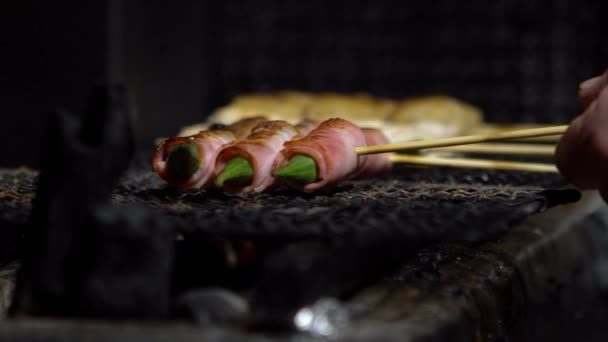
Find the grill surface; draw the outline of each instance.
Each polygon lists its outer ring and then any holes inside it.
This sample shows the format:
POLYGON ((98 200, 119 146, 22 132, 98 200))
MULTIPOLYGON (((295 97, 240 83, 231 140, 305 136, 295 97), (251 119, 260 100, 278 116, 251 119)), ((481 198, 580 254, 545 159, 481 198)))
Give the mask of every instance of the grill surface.
MULTIPOLYGON (((503 243, 472 244, 468 242, 432 243, 441 240, 478 240, 507 231, 533 214, 554 206, 578 200, 580 194, 569 187, 559 175, 438 168, 424 169, 399 167, 389 174, 377 179, 344 183, 333 189, 314 194, 300 194, 281 187, 264 195, 228 196, 215 191, 180 192, 167 188, 150 170, 144 158, 138 158, 114 191, 113 200, 115 206, 142 205, 152 207, 179 227, 186 240, 191 233, 249 240, 312 241, 344 241, 351 237, 356 241, 381 236, 385 241, 394 236, 409 241, 403 248, 411 249, 405 262, 400 258, 398 270, 366 290, 347 293, 350 288, 337 286, 335 294, 348 294, 343 307, 352 319, 346 337, 419 336, 448 336, 453 332, 464 338, 473 334, 488 334, 481 339, 489 340, 510 334, 527 301, 513 263, 520 250, 529 243, 536 243, 542 235, 531 234, 535 226, 508 233, 503 243), (425 317, 436 318, 426 322, 425 317)), ((5 225, 4 234, 12 232, 12 242, 20 237, 21 228, 27 220, 37 183, 36 172, 28 169, 0 170, 0 218, 5 225)), ((315 276, 312 272, 294 272, 276 288, 276 278, 258 278, 257 299, 273 308, 272 298, 284 295, 293 298, 294 293, 313 296, 320 294, 306 287, 306 280, 315 276)), ((288 269, 309 257, 323 264, 335 257, 349 258, 361 250, 355 242, 354 248, 337 251, 322 243, 320 248, 300 248, 307 256, 287 252, 271 253, 270 257, 285 256, 284 261, 265 269, 267 274, 288 269)), ((331 261, 329 266, 316 268, 322 272, 335 273, 335 265, 357 266, 368 260, 364 258, 350 263, 331 261)), ((70 335, 64 328, 66 322, 57 321, 40 331, 51 334, 60 333, 70 335)), ((11 242, 3 240, 3 260, 16 259, 16 248, 9 249, 11 242)), ((23 326, 37 326, 37 321, 22 321, 4 333, 14 334, 23 326)), ((215 337, 240 336, 241 332, 215 328, 215 337)), ((167 326, 166 331, 201 337, 198 332, 167 326)), ((115 334, 107 332, 114 339, 129 338, 117 329, 115 334)), ((386 259, 368 261, 362 269, 373 269, 372 265, 386 259)), ((141 326, 140 339, 150 334, 147 328, 141 326)), ((339 283, 342 279, 339 273, 328 285, 339 283)), ((362 243, 366 251, 378 251, 362 243)), ((354 275, 346 270, 347 280, 354 275)), ((314 284, 324 284, 320 277, 314 284)), ((279 309, 274 315, 286 314, 279 309)), ((367 280, 360 276, 357 281, 367 280)))
MULTIPOLYGON (((485 233, 493 234, 504 230, 512 223, 553 206, 578 199, 578 191, 570 189, 559 175, 492 171, 462 170, 443 168, 418 168, 398 167, 386 176, 371 180, 345 182, 334 188, 316 194, 301 194, 282 187, 268 193, 239 196, 229 196, 214 190, 183 192, 167 188, 145 163, 140 162, 130 169, 116 189, 113 198, 117 205, 138 203, 155 208, 176 222, 183 233, 200 232, 247 238, 330 238, 368 229, 391 230, 402 233, 447 235, 451 238, 478 239, 485 233)), ((25 223, 36 186, 35 172, 27 169, 2 170, 0 188, 3 199, 0 205, 0 217, 4 222, 25 223)))

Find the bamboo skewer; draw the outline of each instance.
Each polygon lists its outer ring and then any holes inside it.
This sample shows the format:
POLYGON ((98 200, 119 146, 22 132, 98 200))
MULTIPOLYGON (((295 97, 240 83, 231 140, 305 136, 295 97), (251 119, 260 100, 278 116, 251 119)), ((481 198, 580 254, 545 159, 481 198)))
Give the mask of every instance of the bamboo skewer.
POLYGON ((568 129, 566 124, 561 126, 554 126, 539 128, 528 129, 489 134, 484 134, 438 139, 433 139, 400 143, 360 147, 356 147, 356 153, 360 155, 391 152, 404 152, 432 148, 471 144, 494 141, 546 136, 563 134, 568 129))
MULTIPOLYGON (((536 128, 540 128, 548 126, 547 124, 539 124, 525 123, 523 124, 487 124, 483 125, 476 130, 474 130, 472 134, 493 134, 501 132, 507 132, 516 130, 536 128)), ((558 135, 556 136, 548 136, 536 137, 528 138, 516 139, 517 141, 526 142, 533 142, 554 143, 558 142, 561 137, 558 135)))
MULTIPOLYGON (((473 135, 390 144, 357 147, 354 152, 359 155, 396 152, 427 150, 435 151, 464 152, 548 156, 554 153, 555 146, 538 146, 527 144, 479 144, 484 142, 559 135, 564 133, 569 126, 564 125, 500 132, 492 132, 473 135)), ((506 170, 512 170, 536 172, 559 172, 554 165, 548 164, 480 159, 452 158, 412 155, 391 155, 390 160, 394 163, 406 163, 419 165, 506 170)), ((273 171, 273 176, 280 178, 310 182, 316 179, 316 164, 311 156, 300 156, 300 161, 295 157, 282 167, 273 171)), ((244 173, 245 168, 242 164, 228 172, 229 162, 216 180, 216 185, 222 186, 225 181, 237 181, 242 182, 244 178, 250 179, 252 176, 251 171, 244 173)), ((199 156, 187 160, 198 160, 199 156)), ((250 170, 251 165, 247 162, 250 170)))
POLYGON ((529 143, 557 143, 560 141, 561 137, 560 135, 556 135, 552 136, 545 136, 539 137, 525 138, 513 140, 515 141, 529 143))
POLYGON ((460 145, 456 146, 427 149, 423 150, 425 152, 454 152, 471 153, 488 154, 511 155, 534 156, 544 156, 549 157, 554 155, 555 151, 555 146, 551 145, 527 144, 485 143, 487 144, 480 144, 460 145))
POLYGON ((450 158, 410 155, 390 155, 390 159, 392 163, 403 163, 419 165, 436 166, 442 166, 462 168, 492 169, 499 170, 527 171, 530 172, 544 172, 557 173, 558 171, 554 165, 542 163, 514 162, 482 159, 450 158))

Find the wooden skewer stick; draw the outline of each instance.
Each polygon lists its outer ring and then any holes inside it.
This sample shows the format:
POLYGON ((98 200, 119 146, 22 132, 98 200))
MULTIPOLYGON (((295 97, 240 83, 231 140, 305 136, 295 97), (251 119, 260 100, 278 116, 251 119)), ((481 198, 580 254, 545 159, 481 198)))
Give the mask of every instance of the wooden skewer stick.
POLYGON ((454 137, 449 138, 424 140, 382 145, 359 147, 356 148, 356 153, 360 155, 391 152, 405 152, 418 150, 428 148, 444 147, 480 143, 484 142, 505 140, 563 134, 568 129, 566 124, 561 126, 554 126, 539 128, 519 130, 507 132, 454 137))
MULTIPOLYGON (((499 124, 487 124, 481 126, 478 131, 474 131, 473 135, 474 134, 493 134, 501 132, 507 132, 515 130, 535 128, 542 128, 548 125, 536 124, 505 124, 507 125, 499 124)), ((518 141, 534 143, 540 142, 545 143, 556 143, 560 140, 561 136, 556 135, 554 136, 545 136, 528 138, 516 139, 518 141)))
POLYGON ((427 149, 423 150, 425 152, 453 152, 472 153, 487 154, 510 155, 535 156, 544 156, 549 157, 554 155, 555 151, 555 146, 551 145, 531 144, 517 144, 495 143, 488 143, 484 144, 460 145, 456 146, 427 149))
POLYGON ((488 169, 537 172, 544 172, 557 173, 558 171, 554 165, 543 163, 514 162, 493 160, 479 159, 455 158, 447 158, 426 156, 408 155, 391 155, 390 159, 392 163, 403 163, 419 165, 440 166, 463 168, 488 169))
POLYGON ((558 143, 561 138, 561 136, 557 135, 553 136, 548 136, 536 137, 528 138, 516 139, 516 141, 519 141, 529 143, 558 143))

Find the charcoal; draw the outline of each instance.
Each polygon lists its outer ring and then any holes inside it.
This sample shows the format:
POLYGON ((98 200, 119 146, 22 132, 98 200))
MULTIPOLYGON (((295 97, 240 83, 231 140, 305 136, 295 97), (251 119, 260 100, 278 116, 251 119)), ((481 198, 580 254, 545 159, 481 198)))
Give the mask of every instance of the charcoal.
POLYGON ((394 236, 378 234, 368 234, 336 243, 306 243, 289 246, 270 257, 261 272, 261 278, 255 288, 252 300, 252 316, 258 326, 272 326, 284 328, 295 328, 293 320, 298 310, 326 297, 347 298, 354 293, 377 280, 402 262, 405 257, 418 250, 426 242, 422 237, 410 241, 394 236))
POLYGON ((173 270, 173 294, 178 295, 197 288, 215 286, 225 285, 230 282, 230 278, 234 274, 236 265, 231 264, 230 246, 230 242, 200 234, 191 234, 183 237, 176 245, 175 266, 173 270))
POLYGON ((193 290, 185 293, 176 299, 173 308, 173 316, 187 319, 198 325, 202 326, 212 324, 243 324, 247 318, 248 310, 248 304, 244 298, 224 289, 216 288, 203 289, 193 290))
POLYGON ((103 182, 96 183, 89 173, 82 171, 92 169, 94 159, 79 142, 80 129, 78 119, 72 114, 65 112, 57 112, 52 114, 45 132, 41 177, 31 216, 31 221, 26 232, 26 239, 23 244, 24 262, 19 280, 15 309, 21 312, 43 313, 47 310, 62 311, 70 304, 65 303, 69 285, 68 273, 64 266, 70 258, 70 250, 78 230, 83 226, 90 204, 103 199, 107 194, 107 188, 103 190, 103 182))
POLYGON ((0 265, 13 263, 19 261, 19 252, 17 246, 22 243, 23 236, 23 232, 22 228, 19 224, 13 223, 4 223, 0 225, 0 265))
MULTIPOLYGON (((345 299, 381 278, 425 246, 435 242, 450 240, 461 241, 477 241, 499 236, 531 214, 544 210, 548 203, 540 197, 513 201, 507 211, 494 203, 475 203, 473 208, 465 203, 444 202, 440 207, 435 203, 422 200, 416 203, 414 212, 403 212, 387 225, 374 214, 381 211, 385 204, 370 203, 364 207, 347 208, 333 217, 334 222, 338 222, 351 229, 343 231, 329 243, 307 243, 290 246, 270 257, 262 273, 262 277, 255 289, 252 303, 253 315, 258 324, 293 328, 295 314, 300 310, 325 297, 345 299), (426 212, 421 208, 427 208, 432 211, 426 212)), ((573 200, 577 200, 579 195, 576 191, 566 193, 573 200)))
POLYGON ((77 303, 76 313, 82 316, 102 317, 110 319, 160 319, 168 316, 171 287, 171 276, 174 259, 175 232, 163 219, 149 213, 147 209, 141 207, 115 208, 108 205, 94 207, 91 223, 87 225, 87 230, 79 240, 74 254, 79 256, 74 272, 74 283, 69 294, 77 303))
POLYGON ((65 111, 58 111, 51 114, 44 133, 40 178, 35 200, 21 250, 24 262, 20 272, 13 312, 23 314, 55 314, 59 315, 74 314, 79 302, 76 293, 82 270, 78 269, 80 261, 89 251, 78 249, 87 233, 88 225, 95 206, 109 201, 114 186, 130 162, 133 152, 133 139, 126 90, 121 86, 99 87, 92 89, 87 111, 80 117, 65 111))
POLYGON ((350 326, 350 319, 348 311, 343 304, 332 298, 322 298, 311 305, 301 308, 296 314, 293 320, 296 327, 299 331, 307 333, 315 337, 324 337, 330 339, 337 339, 343 331, 344 331, 350 326))
POLYGON ((247 291, 255 281, 260 265, 265 258, 282 246, 280 241, 252 241, 220 238, 220 237, 197 233, 182 235, 176 245, 175 252, 175 263, 172 278, 172 292, 174 296, 180 296, 187 292, 195 291, 201 288, 209 288, 222 287, 236 291, 247 291))
POLYGON ((0 319, 4 319, 7 312, 10 307, 13 296, 14 287, 18 264, 17 262, 12 262, 8 263, 0 263, 0 319))

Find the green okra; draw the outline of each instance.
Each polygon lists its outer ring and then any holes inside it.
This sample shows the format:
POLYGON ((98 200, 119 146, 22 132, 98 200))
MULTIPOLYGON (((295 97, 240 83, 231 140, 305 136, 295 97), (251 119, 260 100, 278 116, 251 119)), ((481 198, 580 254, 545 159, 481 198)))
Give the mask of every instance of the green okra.
POLYGON ((273 171, 273 176, 277 178, 293 181, 311 183, 317 180, 317 166, 314 159, 305 155, 295 155, 287 164, 273 171))
POLYGON ((223 186, 225 182, 229 182, 234 185, 245 185, 250 184, 253 178, 254 173, 252 165, 250 161, 245 158, 241 157, 237 157, 227 162, 224 168, 218 175, 215 180, 216 186, 221 187, 223 186))
POLYGON ((172 147, 168 154, 166 162, 166 172, 171 178, 179 180, 188 180, 201 166, 201 160, 197 146, 193 143, 181 143, 172 147))

